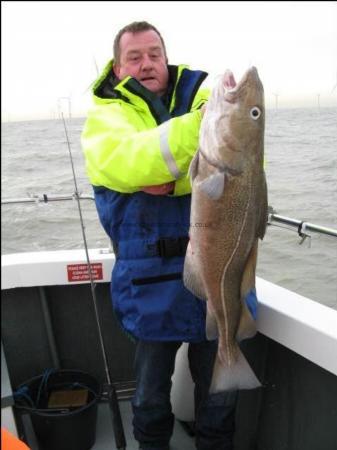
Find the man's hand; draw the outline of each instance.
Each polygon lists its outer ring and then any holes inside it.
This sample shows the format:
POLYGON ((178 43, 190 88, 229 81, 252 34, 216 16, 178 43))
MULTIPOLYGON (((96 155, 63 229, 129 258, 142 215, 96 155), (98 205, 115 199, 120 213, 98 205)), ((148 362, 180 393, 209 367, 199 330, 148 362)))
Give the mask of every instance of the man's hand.
POLYGON ((202 118, 205 112, 207 107, 207 106, 207 102, 203 104, 200 110, 201 112, 202 118))
POLYGON ((166 183, 161 185, 147 186, 142 188, 141 191, 153 195, 166 195, 170 193, 173 193, 175 185, 175 182, 169 182, 171 183, 166 183))

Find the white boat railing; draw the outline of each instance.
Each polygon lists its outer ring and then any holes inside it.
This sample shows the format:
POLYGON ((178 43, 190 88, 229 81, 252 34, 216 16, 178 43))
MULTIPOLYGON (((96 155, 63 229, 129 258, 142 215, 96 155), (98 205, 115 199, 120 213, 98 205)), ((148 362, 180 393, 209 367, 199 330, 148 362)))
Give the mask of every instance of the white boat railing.
MULTIPOLYGON (((62 201, 72 201, 76 200, 76 193, 69 195, 49 195, 45 194, 39 195, 34 194, 27 197, 4 199, 0 200, 2 205, 14 204, 31 203, 44 203, 62 201)), ((90 195, 85 195, 79 194, 79 200, 90 200, 94 201, 94 196, 90 195)))
MULTIPOLYGON (((337 230, 324 226, 280 215, 269 205, 268 224, 269 225, 283 224, 296 230, 298 234, 303 240, 309 236, 308 232, 313 232, 337 238, 337 230)), ((27 203, 44 203, 64 201, 73 201, 78 199, 81 200, 89 200, 94 201, 94 197, 93 195, 78 193, 80 194, 75 193, 67 195, 54 195, 40 194, 42 195, 32 194, 27 197, 3 199, 1 201, 2 205, 20 204, 27 203)))
POLYGON ((269 207, 270 211, 268 217, 268 223, 271 225, 279 223, 292 227, 296 229, 300 237, 308 236, 307 232, 313 232, 322 234, 334 237, 337 237, 337 230, 327 227, 296 219, 287 217, 285 216, 279 215, 274 211, 272 207, 269 207))

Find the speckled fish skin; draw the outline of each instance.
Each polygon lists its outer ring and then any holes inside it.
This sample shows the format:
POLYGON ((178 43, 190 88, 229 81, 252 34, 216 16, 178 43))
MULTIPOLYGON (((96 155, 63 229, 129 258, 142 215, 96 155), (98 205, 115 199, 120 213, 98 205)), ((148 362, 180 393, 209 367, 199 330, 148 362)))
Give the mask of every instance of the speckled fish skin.
POLYGON ((211 388, 212 392, 227 390, 255 388, 261 385, 238 347, 238 341, 256 334, 256 326, 246 306, 244 299, 247 293, 255 287, 255 274, 258 240, 263 238, 268 218, 267 205, 267 190, 263 165, 264 155, 264 128, 265 116, 263 87, 255 67, 251 67, 236 85, 232 72, 227 71, 212 92, 201 125, 199 142, 200 148, 191 164, 192 196, 190 230, 190 242, 186 254, 184 270, 184 284, 197 296, 207 300, 207 338, 212 339, 218 337, 218 352, 215 363, 211 388))

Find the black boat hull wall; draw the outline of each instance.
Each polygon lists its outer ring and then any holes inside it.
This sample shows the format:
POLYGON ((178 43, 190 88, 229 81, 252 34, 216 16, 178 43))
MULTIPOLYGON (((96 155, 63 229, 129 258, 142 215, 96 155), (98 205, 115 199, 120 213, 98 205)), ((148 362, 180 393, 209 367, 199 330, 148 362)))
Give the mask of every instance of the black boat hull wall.
MULTIPOLYGON (((237 410, 236 450, 337 450, 337 377, 329 372, 262 334, 258 333, 256 337, 242 343, 243 350, 264 387, 250 391, 240 391, 237 410)), ((29 378, 43 373, 45 369, 57 366, 63 369, 81 370, 91 374, 102 383, 106 382, 105 372, 91 293, 90 284, 21 288, 2 290, 2 340, 10 378, 13 388, 29 378)), ((133 362, 135 343, 120 329, 112 309, 108 283, 97 283, 96 288, 100 320, 111 378, 114 383, 134 381, 133 362)))

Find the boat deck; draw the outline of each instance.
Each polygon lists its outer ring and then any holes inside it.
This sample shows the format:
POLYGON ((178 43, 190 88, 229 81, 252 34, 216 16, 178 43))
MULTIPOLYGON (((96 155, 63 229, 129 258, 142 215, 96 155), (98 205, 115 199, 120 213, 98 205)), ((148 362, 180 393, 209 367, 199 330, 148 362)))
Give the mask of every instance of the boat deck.
MULTIPOLYGON (((98 410, 96 434, 96 440, 92 450, 117 450, 113 429, 111 416, 108 403, 102 401, 99 405, 98 410)), ((138 450, 138 442, 133 438, 132 421, 132 413, 130 401, 121 401, 119 402, 125 436, 127 450, 138 450)), ((195 450, 194 439, 193 437, 189 435, 180 422, 176 420, 175 422, 174 431, 170 445, 170 450, 195 450)))

